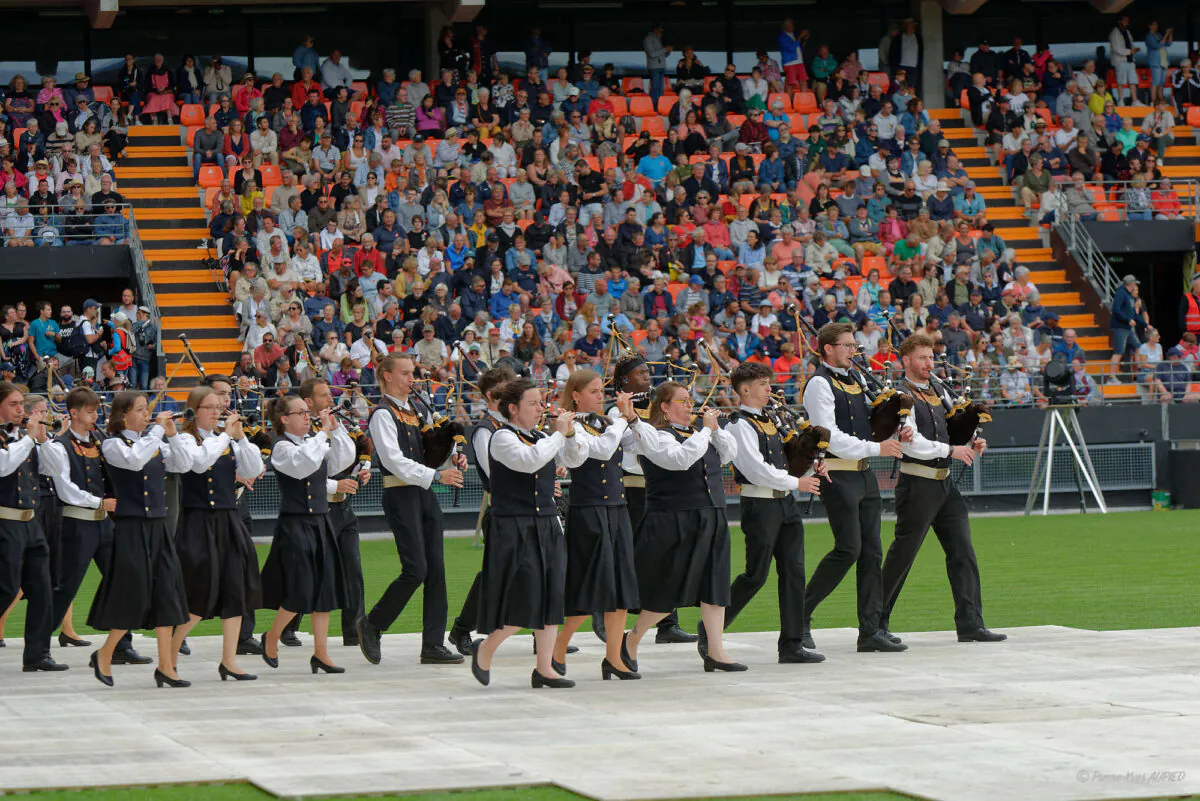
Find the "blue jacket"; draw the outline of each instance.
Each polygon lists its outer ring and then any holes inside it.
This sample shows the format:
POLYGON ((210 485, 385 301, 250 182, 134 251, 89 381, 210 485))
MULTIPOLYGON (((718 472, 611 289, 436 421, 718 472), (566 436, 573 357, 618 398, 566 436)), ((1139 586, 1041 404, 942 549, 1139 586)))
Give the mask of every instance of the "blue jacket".
POLYGON ((1131 319, 1135 319, 1136 312, 1134 299, 1128 290, 1123 286, 1114 293, 1111 310, 1113 328, 1127 328, 1131 319))
POLYGON ((784 185, 785 181, 784 164, 780 159, 769 158, 762 161, 759 168, 758 178, 760 185, 765 184, 773 185, 775 184, 784 185))
POLYGON ((519 303, 519 298, 516 293, 505 294, 502 290, 493 295, 489 303, 489 311, 493 320, 502 320, 508 317, 509 313, 508 310, 511 305, 519 303))

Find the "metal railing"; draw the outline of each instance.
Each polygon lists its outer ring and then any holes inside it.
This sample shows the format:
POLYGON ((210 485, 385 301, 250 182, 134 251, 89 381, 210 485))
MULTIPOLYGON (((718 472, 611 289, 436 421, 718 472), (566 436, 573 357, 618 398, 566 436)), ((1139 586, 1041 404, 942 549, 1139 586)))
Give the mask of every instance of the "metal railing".
MULTIPOLYGON (((70 200, 64 200, 60 206, 56 200, 54 207, 28 204, 8 209, 0 213, 0 237, 5 245, 22 244, 39 247, 86 246, 129 243, 132 227, 131 223, 132 209, 129 204, 115 204, 115 213, 111 214, 94 206, 90 210, 76 211, 64 211, 70 200)), ((79 209, 87 208, 80 203, 79 209)))
POLYGON ((1130 191, 1137 189, 1132 181, 1089 181, 1085 187, 1091 192, 1094 206, 1099 214, 1099 221, 1136 220, 1151 220, 1160 219, 1160 213, 1167 213, 1164 207, 1155 206, 1154 194, 1169 191, 1179 203, 1178 218, 1196 221, 1200 218, 1200 179, 1190 178, 1171 178, 1169 190, 1163 190, 1159 184, 1153 183, 1139 188, 1145 190, 1150 207, 1146 208, 1139 203, 1136 208, 1130 209, 1131 198, 1130 191))
POLYGON ((1055 216, 1054 229, 1062 238, 1065 245, 1080 267, 1085 277, 1095 289, 1104 305, 1110 307, 1115 293, 1121 285, 1120 278, 1087 230, 1082 221, 1075 215, 1063 214, 1055 216))
POLYGON ((156 375, 163 375, 165 367, 165 354, 162 342, 162 319, 153 283, 149 275, 149 264, 142 245, 135 213, 132 208, 128 209, 129 240, 130 252, 138 288, 138 293, 143 305, 150 309, 151 317, 158 333, 155 349, 155 369, 151 372, 156 375))

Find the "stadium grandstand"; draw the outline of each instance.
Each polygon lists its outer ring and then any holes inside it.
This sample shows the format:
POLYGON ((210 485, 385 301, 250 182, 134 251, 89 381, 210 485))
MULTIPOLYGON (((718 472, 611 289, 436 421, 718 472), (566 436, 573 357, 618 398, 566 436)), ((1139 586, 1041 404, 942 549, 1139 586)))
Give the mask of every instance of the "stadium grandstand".
POLYGON ((473 378, 502 359, 519 361, 552 399, 574 366, 606 369, 624 348, 644 352, 658 376, 686 381, 699 401, 731 405, 721 372, 747 360, 772 365, 782 394, 793 403, 815 365, 809 327, 844 319, 856 324, 862 356, 885 379, 895 370, 898 341, 919 330, 936 339, 944 378, 989 406, 1037 411, 1052 401, 1158 409, 1200 401, 1200 289, 1191 285, 1200 183, 1200 74, 1195 70, 1197 8, 1173 3, 857 3, 852 27, 843 4, 641 3, 472 2, 316 5, 99 3, 78 7, 5 4, 16 40, 1 61, 0 159, 7 275, 13 279, 0 326, 5 374, 55 392, 82 380, 102 389, 157 386, 178 397, 205 372, 234 375, 246 410, 316 373, 330 378, 344 407, 364 418, 376 391, 371 367, 382 352, 411 349, 428 372, 434 404, 463 420, 482 413, 473 378), (1066 385, 1045 385, 1050 362, 1068 365, 1066 385), (48 24, 64 33, 48 48, 37 34, 48 24))

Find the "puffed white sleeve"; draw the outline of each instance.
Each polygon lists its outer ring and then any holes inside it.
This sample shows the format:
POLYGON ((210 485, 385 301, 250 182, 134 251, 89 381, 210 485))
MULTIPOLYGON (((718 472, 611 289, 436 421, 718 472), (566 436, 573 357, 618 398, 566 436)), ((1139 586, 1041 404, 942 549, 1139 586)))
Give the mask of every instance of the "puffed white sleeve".
POLYGON ((375 448, 375 452, 383 466, 391 473, 407 483, 428 489, 432 484, 437 471, 405 456, 398 446, 398 434, 394 420, 389 414, 375 413, 370 417, 369 430, 375 448))
POLYGON ((329 437, 331 448, 326 458, 327 468, 331 473, 338 473, 350 467, 354 464, 357 454, 355 444, 343 426, 339 425, 329 437))
POLYGON ((306 439, 300 445, 288 439, 280 439, 273 448, 270 458, 273 469, 292 478, 300 480, 308 478, 318 469, 325 460, 331 449, 328 437, 323 431, 314 436, 306 439))
POLYGON ((704 455, 712 439, 712 433, 708 428, 703 428, 680 443, 668 432, 655 429, 647 424, 638 424, 646 430, 640 432, 643 437, 640 454, 663 469, 678 471, 687 470, 704 455))
POLYGON ((913 438, 911 442, 901 443, 902 453, 912 458, 926 460, 949 457, 952 448, 949 444, 927 439, 919 431, 916 425, 914 413, 906 417, 904 425, 912 432, 913 438))
POLYGON ((626 427, 622 434, 620 445, 627 452, 637 454, 637 446, 640 440, 638 429, 638 425, 641 421, 640 419, 631 424, 624 420, 623 416, 617 408, 613 407, 609 412, 609 419, 615 423, 618 419, 626 423, 626 427))
POLYGON ((797 489, 797 479, 785 471, 768 464, 760 450, 758 437, 751 422, 744 418, 731 423, 725 430, 736 442, 737 452, 733 460, 735 466, 740 473, 750 480, 753 485, 784 491, 797 489))
POLYGON ((588 460, 591 449, 591 441, 597 438, 585 430, 581 423, 574 422, 574 437, 566 438, 566 442, 560 457, 560 461, 565 468, 575 469, 582 466, 588 460))
POLYGON ((731 463, 737 454, 738 448, 737 444, 730 433, 719 427, 712 435, 713 444, 715 444, 722 464, 731 463))
POLYGON ((858 438, 839 429, 836 422, 834 396, 828 381, 819 378, 806 382, 803 400, 808 419, 812 424, 827 428, 830 432, 830 443, 829 452, 836 457, 854 460, 880 455, 880 447, 878 443, 858 438))
POLYGON ((488 447, 492 433, 482 425, 477 428, 472 437, 471 443, 475 456, 477 469, 481 471, 485 476, 490 476, 490 457, 488 453, 488 447))
POLYGON ((236 474, 238 478, 249 479, 256 478, 263 473, 265 467, 259 447, 252 442, 249 437, 244 436, 239 440, 231 442, 236 462, 237 469, 236 474))
POLYGON ((100 446, 107 463, 119 469, 138 471, 142 470, 162 444, 163 429, 156 425, 131 445, 126 443, 123 438, 115 436, 105 439, 100 446))
POLYGON ((196 443, 192 452, 191 471, 200 474, 207 472, 216 462, 230 445, 231 440, 228 434, 223 433, 206 439, 202 442, 196 443))
POLYGON ((601 436, 589 436, 589 457, 604 460, 610 459, 615 453, 618 448, 622 443, 629 424, 621 417, 609 424, 601 436))
POLYGON ((52 476, 59 499, 66 505, 90 509, 99 509, 104 498, 92 494, 77 486, 71 479, 69 460, 64 446, 56 441, 49 441, 39 446, 39 466, 47 461, 54 472, 52 476))
POLYGON ((190 470, 195 449, 195 440, 183 434, 177 434, 162 443, 162 452, 166 470, 172 473, 185 473, 190 470))
POLYGON ((532 474, 556 458, 567 444, 567 438, 558 432, 539 440, 531 446, 523 443, 511 429, 502 429, 493 435, 490 445, 490 450, 492 459, 515 471, 532 474))
MULTIPOLYGON (((35 440, 27 435, 16 441, 11 443, 5 448, 0 450, 0 476, 8 476, 15 472, 21 464, 25 461, 36 446, 35 440)), ((43 472, 44 476, 53 474, 43 472)))

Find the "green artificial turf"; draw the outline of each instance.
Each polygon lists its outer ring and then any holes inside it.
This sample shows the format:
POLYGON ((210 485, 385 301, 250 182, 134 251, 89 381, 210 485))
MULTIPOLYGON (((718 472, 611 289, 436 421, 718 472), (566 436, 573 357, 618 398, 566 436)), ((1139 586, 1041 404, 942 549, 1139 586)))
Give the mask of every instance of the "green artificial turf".
MULTIPOLYGON (((1200 604, 1194 591, 1194 565, 1200 527, 1200 510, 1051 516, 976 518, 971 526, 981 574, 986 623, 993 628, 1050 624, 1091 629, 1163 628, 1195 625, 1200 618, 1200 604)), ((941 549, 931 532, 907 581, 890 623, 895 631, 944 630, 953 629, 953 611, 941 549)), ((482 550, 472 546, 470 538, 446 539, 445 558, 451 617, 455 616, 481 562, 482 550)), ((362 556, 368 608, 400 570, 392 541, 363 542, 362 556)), ((814 628, 856 627, 853 571, 819 609, 814 619, 814 628)), ((778 629, 776 581, 773 576, 731 629, 737 632, 778 629)), ((827 524, 807 526, 806 573, 810 575, 833 541, 827 524)), ((99 578, 94 566, 77 596, 73 615, 78 632, 87 633, 86 614, 99 578)), ((390 631, 410 632, 419 630, 421 619, 420 591, 390 631)), ((734 528, 732 565, 736 575, 744 564, 744 540, 734 528)), ((22 635, 24 604, 16 605, 6 629, 11 636, 22 635)), ((219 634, 218 621, 204 621, 194 629, 194 635, 219 634)), ((683 626, 693 631, 699 614, 696 610, 682 610, 683 626)), ((885 550, 892 537, 892 523, 885 522, 883 532, 885 550)), ((271 613, 260 610, 258 631, 262 631, 271 613)), ((267 546, 259 547, 260 560, 266 558, 267 546)), ((335 617, 333 632, 340 631, 335 617)))

